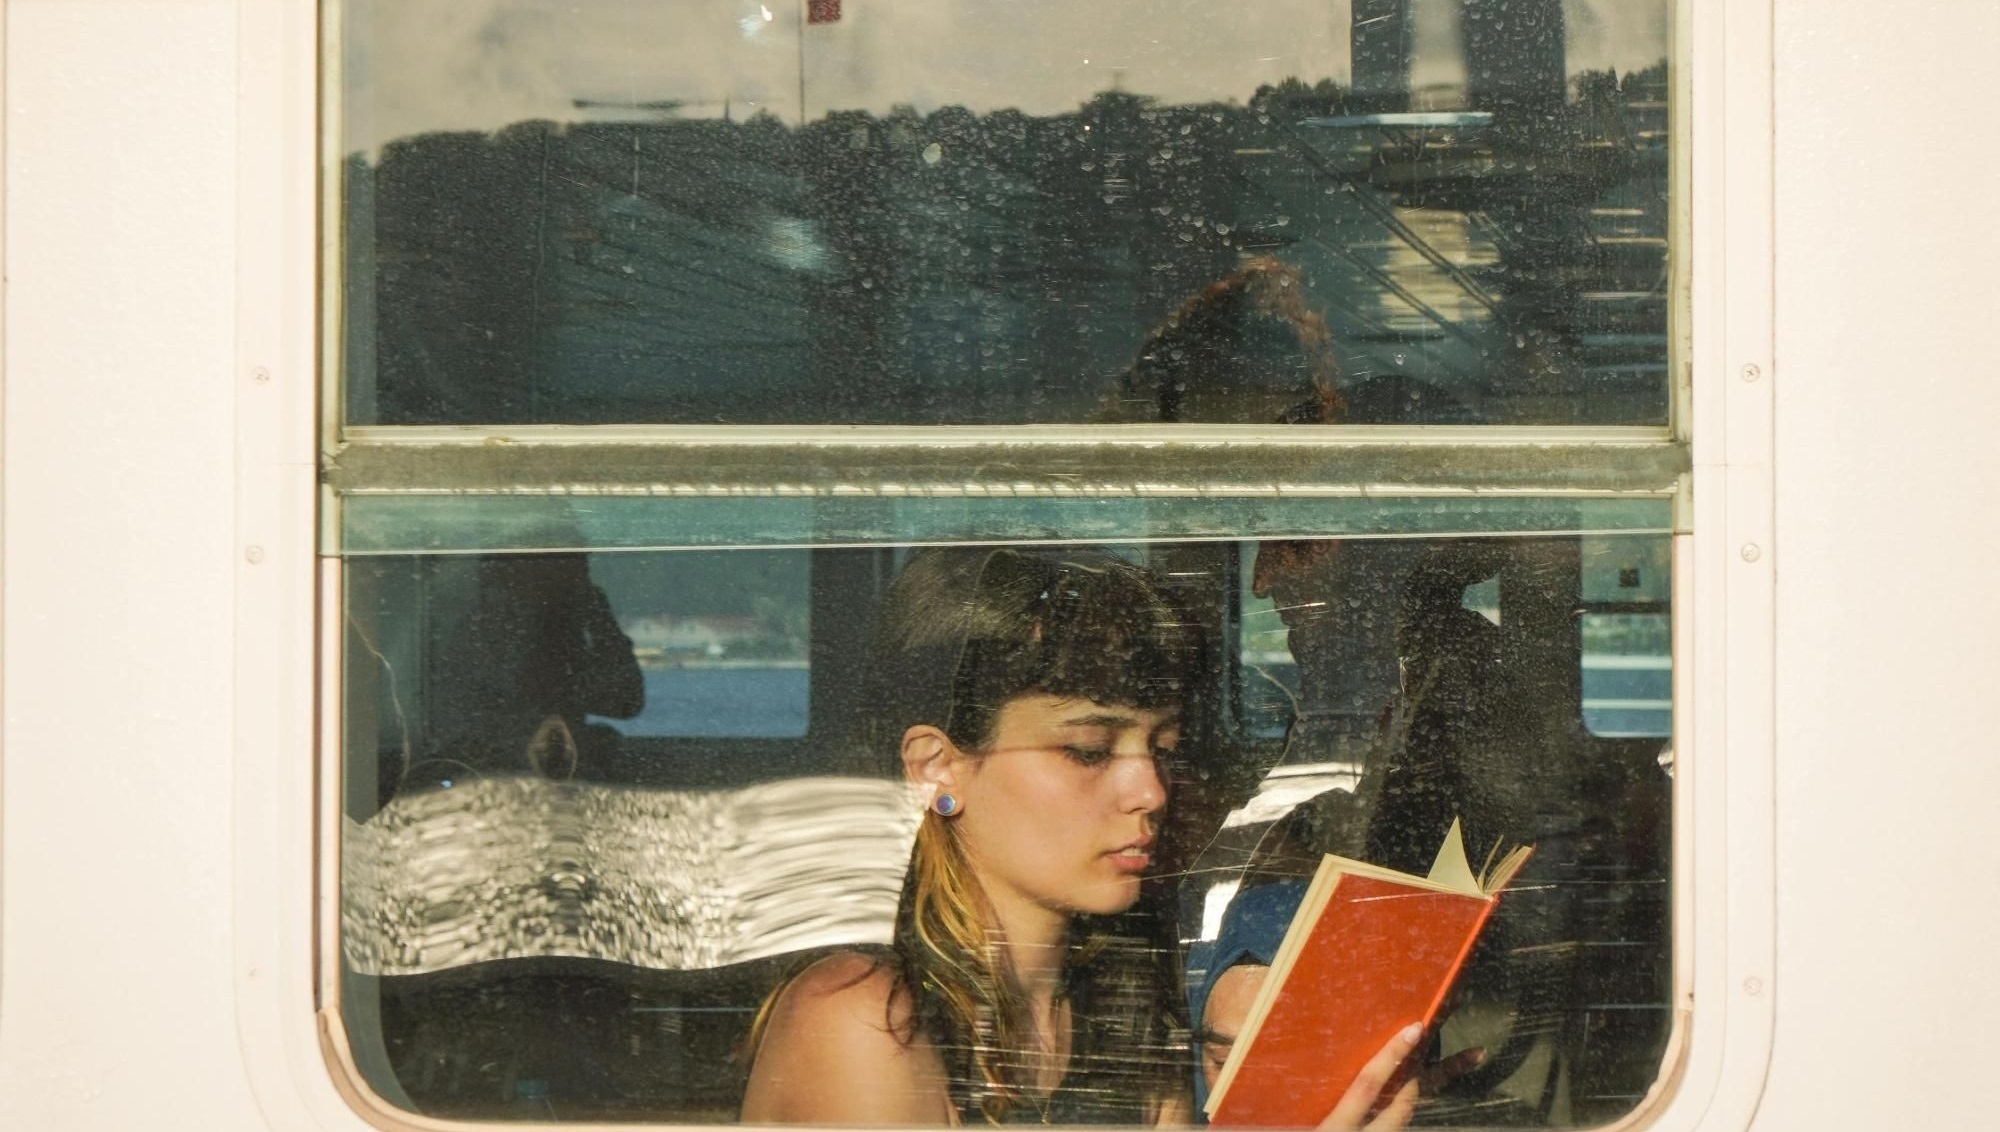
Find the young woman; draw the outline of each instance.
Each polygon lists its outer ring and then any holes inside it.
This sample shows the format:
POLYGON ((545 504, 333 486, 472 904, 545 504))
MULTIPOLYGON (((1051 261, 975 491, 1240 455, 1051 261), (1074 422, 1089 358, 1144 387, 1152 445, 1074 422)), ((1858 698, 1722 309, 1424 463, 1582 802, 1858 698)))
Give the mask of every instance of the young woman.
MULTIPOLYGON (((969 1123, 1185 1123, 1190 1117, 1191 1058, 1179 960, 1167 898, 1146 883, 1170 790, 1184 689, 1197 668, 1195 636, 1147 572, 1109 556, 953 548, 916 554, 893 586, 880 620, 869 673, 873 722, 866 740, 891 753, 927 812, 918 832, 891 946, 881 953, 843 952, 804 970, 766 1004, 742 1112, 744 1122, 955 1125, 969 1123)), ((1415 1043, 1399 1037, 1329 1119, 1336 1127, 1357 1128, 1389 1074, 1415 1043)), ((1413 1097, 1391 1098, 1373 1127, 1400 1127, 1413 1097)))

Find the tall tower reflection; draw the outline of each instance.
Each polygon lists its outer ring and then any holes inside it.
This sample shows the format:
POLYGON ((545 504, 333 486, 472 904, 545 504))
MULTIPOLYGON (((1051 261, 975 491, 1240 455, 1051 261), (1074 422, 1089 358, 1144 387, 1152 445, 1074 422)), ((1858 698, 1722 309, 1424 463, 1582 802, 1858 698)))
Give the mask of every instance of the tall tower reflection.
POLYGON ((1400 112, 1410 109, 1410 88, 1414 38, 1410 0, 1353 0, 1351 11, 1351 78, 1354 107, 1359 112, 1400 112))

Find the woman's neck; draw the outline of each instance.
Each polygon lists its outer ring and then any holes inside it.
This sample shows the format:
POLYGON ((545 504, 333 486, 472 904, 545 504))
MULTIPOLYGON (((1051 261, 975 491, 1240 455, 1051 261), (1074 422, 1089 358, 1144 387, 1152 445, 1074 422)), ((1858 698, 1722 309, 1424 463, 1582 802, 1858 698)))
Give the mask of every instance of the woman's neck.
POLYGON ((1014 978, 1039 1019, 1048 1017, 1064 981, 1069 939, 1070 916, 1027 902, 1015 902, 1013 907, 995 907, 1003 942, 1014 978))
POLYGON ((995 908, 1002 940, 1013 979, 1025 1000, 1032 1036, 1019 1055, 1035 1091, 1050 1094, 1066 1076, 1070 1051, 1070 1005, 1062 994, 1065 980, 1071 918, 1031 902, 995 908))

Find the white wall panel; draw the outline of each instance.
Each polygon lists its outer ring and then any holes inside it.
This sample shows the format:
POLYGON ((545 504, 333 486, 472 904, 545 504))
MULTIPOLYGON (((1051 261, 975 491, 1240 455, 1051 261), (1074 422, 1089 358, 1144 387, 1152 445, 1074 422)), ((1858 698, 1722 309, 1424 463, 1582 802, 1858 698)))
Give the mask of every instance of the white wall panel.
POLYGON ((6 176, 7 221, 5 743, 0 950, 0 1127, 54 1129, 254 1127, 230 1005, 230 791, 235 171, 235 5, 224 0, 134 3, 22 0, 7 5, 6 176))
POLYGON ((1990 1029, 2000 1013, 2000 978, 1993 955, 2000 891, 1987 810, 2000 790, 1994 712, 2000 620, 1993 565, 2000 554, 1999 368, 1993 360, 2000 233, 1990 210, 2000 170, 1988 126, 2000 7, 1957 0, 1891 4, 1780 0, 1777 31, 1777 193, 1779 950, 1777 1052, 1759 1128, 1990 1128, 1990 1029))

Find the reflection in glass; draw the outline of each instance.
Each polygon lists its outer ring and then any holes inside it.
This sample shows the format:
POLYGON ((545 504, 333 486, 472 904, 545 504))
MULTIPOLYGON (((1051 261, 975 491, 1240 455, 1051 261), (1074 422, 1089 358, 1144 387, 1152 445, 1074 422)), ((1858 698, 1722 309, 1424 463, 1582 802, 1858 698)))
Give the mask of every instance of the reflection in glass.
MULTIPOLYGON (((888 689, 955 683, 972 650, 867 656, 892 582, 939 552, 881 549, 379 557, 348 560, 341 936, 343 1021, 368 1084, 393 1104, 442 1118, 733 1121, 742 1099, 753 1017, 787 975, 832 952, 889 942, 924 801, 889 772, 894 760, 866 730, 888 689), (734 687, 736 727, 640 727, 651 707, 608 701, 647 669, 647 618, 716 620, 742 605, 769 628, 713 674, 734 687), (574 760, 529 757, 534 735, 553 714, 577 737, 574 760), (812 676, 802 702, 765 680, 762 668, 803 658, 812 676)), ((1631 1110, 1655 1079, 1670 1020, 1667 889, 1670 822, 1664 727, 1606 727, 1595 679, 1605 657, 1666 662, 1665 535, 1122 543, 1114 557, 1151 578, 1187 640, 1180 734, 1144 891, 1171 932, 1154 953, 1197 978, 1233 899, 1291 875, 1327 849, 1407 867, 1458 816, 1475 846, 1498 835, 1539 845, 1534 863, 1473 958, 1436 1052, 1484 1044, 1489 1062, 1419 1110, 1420 1123, 1561 1126, 1601 1123, 1631 1110)), ((1106 1102, 1130 1117, 1137 1093, 1106 1102)))
POLYGON ((645 676, 644 706, 629 719, 605 721, 625 736, 741 737, 795 738, 806 734, 809 685, 809 555, 801 550, 726 554, 598 555, 592 559, 592 577, 606 592, 645 676))
MULTIPOLYGON (((1667 412, 1668 0, 1283 0, 1227 10, 1115 0, 981 4, 965 0, 859 0, 839 5, 701 0, 669 5, 545 0, 349 0, 338 11, 341 255, 345 416, 352 423, 1024 423, 1098 421, 1155 334, 1206 291, 1252 262, 1283 264, 1289 302, 1252 301, 1212 327, 1240 365, 1184 419, 1268 423, 1273 372, 1326 368, 1351 422, 1664 424, 1667 412)), ((1161 419, 1160 405, 1119 403, 1119 419, 1161 419)))

